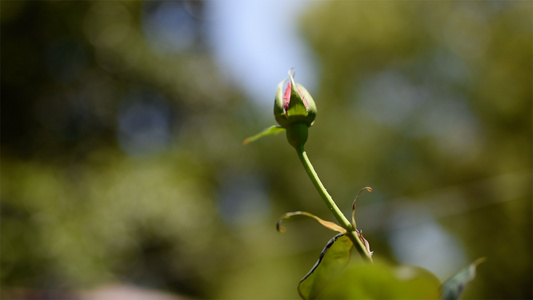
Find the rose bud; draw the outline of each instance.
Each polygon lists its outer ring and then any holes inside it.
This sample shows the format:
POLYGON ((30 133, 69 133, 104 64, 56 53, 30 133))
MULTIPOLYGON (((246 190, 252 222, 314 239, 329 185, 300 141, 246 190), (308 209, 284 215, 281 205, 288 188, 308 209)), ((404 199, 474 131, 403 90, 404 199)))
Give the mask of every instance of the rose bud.
POLYGON ((293 147, 298 148, 303 146, 307 139, 308 127, 312 125, 315 119, 317 110, 313 99, 307 89, 300 84, 295 82, 290 69, 289 74, 290 79, 284 90, 283 88, 287 80, 282 81, 278 86, 275 98, 274 113, 275 118, 279 125, 287 130, 287 138, 289 142, 293 147))

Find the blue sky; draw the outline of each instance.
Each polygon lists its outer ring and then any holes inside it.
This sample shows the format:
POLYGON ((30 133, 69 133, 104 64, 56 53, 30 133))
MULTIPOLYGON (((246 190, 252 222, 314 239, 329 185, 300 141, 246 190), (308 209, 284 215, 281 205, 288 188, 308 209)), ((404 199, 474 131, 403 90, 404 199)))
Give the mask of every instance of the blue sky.
POLYGON ((234 82, 246 92, 251 99, 262 107, 271 107, 275 91, 278 83, 286 78, 288 69, 294 66, 297 81, 305 85, 312 92, 317 78, 314 74, 316 67, 313 63, 312 56, 303 39, 298 33, 298 16, 312 3, 308 1, 276 1, 272 0, 246 1, 207 1, 206 16, 209 26, 210 41, 213 47, 216 61, 227 74, 230 80, 234 82))

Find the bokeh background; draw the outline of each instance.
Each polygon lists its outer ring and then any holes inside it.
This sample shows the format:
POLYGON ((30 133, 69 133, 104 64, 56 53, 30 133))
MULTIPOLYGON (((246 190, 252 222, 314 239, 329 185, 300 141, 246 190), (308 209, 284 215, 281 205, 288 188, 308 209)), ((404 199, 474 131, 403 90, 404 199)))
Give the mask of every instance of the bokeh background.
POLYGON ((106 287, 115 286, 158 292, 169 298, 297 299, 296 284, 315 262, 322 247, 333 234, 307 219, 289 220, 285 235, 274 231, 277 218, 287 211, 304 210, 332 220, 283 135, 266 138, 244 147, 241 140, 273 124, 272 106, 276 85, 287 76, 287 70, 294 66, 297 80, 308 88, 318 105, 318 115, 307 145, 308 153, 329 192, 348 215, 354 195, 364 186, 372 186, 375 192, 363 194, 358 203, 357 220, 377 258, 425 267, 443 280, 480 256, 488 260, 479 266, 477 278, 466 288, 464 298, 532 298, 532 34, 533 6, 531 1, 208 1, 1 1, 1 291, 3 299, 87 297, 106 287))

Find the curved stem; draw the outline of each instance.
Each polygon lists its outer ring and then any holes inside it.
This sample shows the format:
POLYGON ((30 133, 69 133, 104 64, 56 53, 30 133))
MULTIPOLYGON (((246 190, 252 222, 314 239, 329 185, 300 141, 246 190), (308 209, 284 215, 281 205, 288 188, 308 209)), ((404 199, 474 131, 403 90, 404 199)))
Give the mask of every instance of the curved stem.
POLYGON ((324 201, 327 206, 333 214, 342 227, 346 229, 347 233, 345 234, 348 236, 363 259, 369 262, 372 262, 371 254, 367 250, 363 243, 355 232, 355 228, 352 228, 351 224, 338 207, 323 185, 313 167, 303 147, 303 146, 296 149, 300 160, 304 167, 313 184, 324 201))
POLYGON ((344 228, 348 231, 352 231, 351 224, 340 210, 321 182, 310 161, 304 149, 298 151, 298 155, 307 173, 318 192, 325 202, 327 206, 341 225, 344 228))

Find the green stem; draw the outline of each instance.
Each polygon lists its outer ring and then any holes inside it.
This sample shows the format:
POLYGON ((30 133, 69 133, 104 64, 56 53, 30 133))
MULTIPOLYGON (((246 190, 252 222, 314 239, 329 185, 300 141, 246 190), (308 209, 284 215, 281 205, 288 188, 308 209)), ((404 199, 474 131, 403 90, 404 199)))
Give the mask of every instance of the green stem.
POLYGON ((351 224, 338 207, 323 185, 313 167, 303 147, 303 145, 295 150, 297 150, 298 156, 312 182, 315 187, 327 206, 333 214, 342 227, 347 230, 346 234, 350 239, 361 256, 365 261, 372 262, 371 254, 367 250, 363 243, 355 232, 355 228, 352 228, 351 224))

